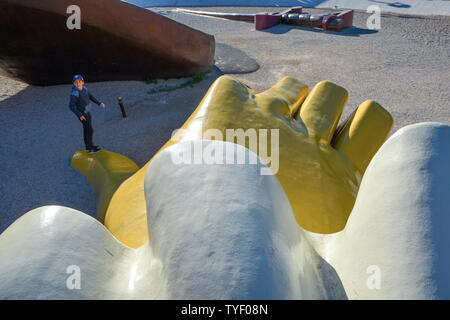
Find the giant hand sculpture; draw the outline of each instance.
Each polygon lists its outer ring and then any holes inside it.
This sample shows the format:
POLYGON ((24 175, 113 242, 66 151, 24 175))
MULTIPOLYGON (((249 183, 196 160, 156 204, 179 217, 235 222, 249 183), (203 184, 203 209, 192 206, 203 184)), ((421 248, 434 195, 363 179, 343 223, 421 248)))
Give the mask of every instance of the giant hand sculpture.
POLYGON ((285 78, 268 91, 258 94, 230 77, 221 77, 212 86, 197 109, 177 134, 141 169, 124 157, 104 150, 92 155, 78 150, 71 163, 87 176, 99 198, 99 213, 106 211, 105 226, 79 211, 58 206, 46 206, 28 212, 0 235, 0 298, 74 298, 115 299, 119 298, 248 299, 346 299, 450 298, 450 279, 448 275, 450 256, 446 246, 449 241, 448 198, 445 194, 449 188, 450 126, 432 123, 413 125, 401 129, 386 142, 371 160, 390 128, 392 120, 386 111, 373 101, 364 102, 339 129, 336 125, 347 95, 345 90, 329 82, 320 82, 306 98, 306 87, 295 79, 285 78), (267 165, 175 164, 173 155, 192 151, 191 144, 202 143, 202 152, 212 146, 220 147, 233 146, 249 156, 258 153, 264 162, 269 163, 267 154, 244 140, 234 143, 199 139, 205 138, 224 139, 227 129, 279 129, 279 167, 271 165, 277 150, 271 149, 270 166, 276 175, 260 175, 260 168, 271 170, 267 165), (79 267, 81 279, 79 290, 71 290, 68 272, 79 267))
MULTIPOLYGON (((364 102, 341 127, 336 128, 348 95, 345 89, 328 81, 322 81, 314 87, 311 93, 307 96, 308 88, 302 82, 286 76, 269 90, 257 93, 240 82, 228 76, 222 76, 215 81, 197 108, 180 130, 162 149, 179 141, 207 139, 225 139, 229 129, 244 129, 264 130, 279 129, 279 151, 268 145, 266 150, 261 150, 261 145, 249 143, 248 139, 236 141, 260 156, 264 161, 270 154, 272 159, 279 154, 279 167, 271 166, 284 189, 292 206, 297 222, 307 230, 319 233, 333 233, 343 229, 354 203, 362 175, 370 160, 386 138, 392 125, 392 119, 388 112, 372 99, 364 102)), ((142 245, 147 239, 146 230, 140 226, 146 226, 145 200, 143 188, 146 166, 124 183, 113 196, 106 215, 105 224, 115 236, 128 245, 135 247, 142 245)), ((232 136, 231 142, 237 143, 232 136)))

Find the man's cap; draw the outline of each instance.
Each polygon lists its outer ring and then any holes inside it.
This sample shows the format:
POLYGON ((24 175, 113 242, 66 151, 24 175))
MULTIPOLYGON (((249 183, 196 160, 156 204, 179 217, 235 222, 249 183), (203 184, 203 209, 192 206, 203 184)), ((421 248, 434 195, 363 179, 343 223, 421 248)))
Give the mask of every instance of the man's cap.
POLYGON ((84 78, 79 74, 78 74, 74 76, 72 82, 74 82, 76 80, 80 80, 84 81, 84 78))

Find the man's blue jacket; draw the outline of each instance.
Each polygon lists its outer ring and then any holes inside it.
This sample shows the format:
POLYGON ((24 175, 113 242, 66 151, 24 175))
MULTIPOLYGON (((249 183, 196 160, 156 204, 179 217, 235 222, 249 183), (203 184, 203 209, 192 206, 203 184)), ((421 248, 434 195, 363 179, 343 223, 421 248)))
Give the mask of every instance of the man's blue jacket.
POLYGON ((79 90, 74 86, 73 85, 72 90, 70 96, 70 100, 69 107, 75 114, 79 119, 84 113, 89 111, 85 109, 89 106, 90 102, 91 101, 99 105, 101 104, 88 90, 86 86, 83 86, 83 89, 81 91, 79 90))

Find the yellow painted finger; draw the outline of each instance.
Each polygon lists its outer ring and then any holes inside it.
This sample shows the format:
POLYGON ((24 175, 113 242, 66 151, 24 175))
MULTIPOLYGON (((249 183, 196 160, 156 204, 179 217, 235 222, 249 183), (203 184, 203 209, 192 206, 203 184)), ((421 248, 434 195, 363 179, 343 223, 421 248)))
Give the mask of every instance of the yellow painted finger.
POLYGON ((361 104, 353 115, 336 134, 332 142, 333 147, 337 149, 354 163, 362 173, 364 172, 370 161, 385 140, 393 124, 393 117, 383 107, 373 100, 367 100, 361 104))
POLYGON ((229 76, 222 76, 216 80, 210 88, 205 96, 205 99, 199 104, 206 103, 211 103, 215 104, 218 103, 222 104, 224 99, 228 99, 230 103, 240 105, 246 102, 249 97, 254 91, 239 81, 229 76))
POLYGON ((323 143, 329 144, 330 143, 339 120, 341 114, 348 97, 348 92, 343 88, 329 81, 321 81, 315 86, 307 97, 300 109, 300 117, 308 130, 310 136, 323 143))
POLYGON ((305 99, 308 92, 308 87, 303 83, 291 77, 284 77, 271 88, 256 95, 257 102, 260 107, 269 109, 276 113, 282 114, 286 116, 294 116, 305 99))
POLYGON ((86 177, 90 183, 98 199, 97 218, 100 222, 104 223, 106 210, 114 193, 121 184, 124 181, 134 174, 139 168, 132 160, 122 155, 110 151, 102 150, 93 154, 88 153, 85 149, 81 149, 74 154, 72 158, 71 165, 86 177))

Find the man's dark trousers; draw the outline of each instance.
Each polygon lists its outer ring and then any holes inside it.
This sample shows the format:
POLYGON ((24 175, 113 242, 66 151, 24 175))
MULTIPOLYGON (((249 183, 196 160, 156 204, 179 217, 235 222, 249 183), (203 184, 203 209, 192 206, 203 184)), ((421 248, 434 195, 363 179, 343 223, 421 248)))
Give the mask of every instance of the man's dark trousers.
POLYGON ((93 130, 90 112, 84 112, 83 114, 86 120, 80 120, 83 125, 84 140, 86 148, 86 150, 91 150, 93 147, 93 134, 94 130, 93 130))

